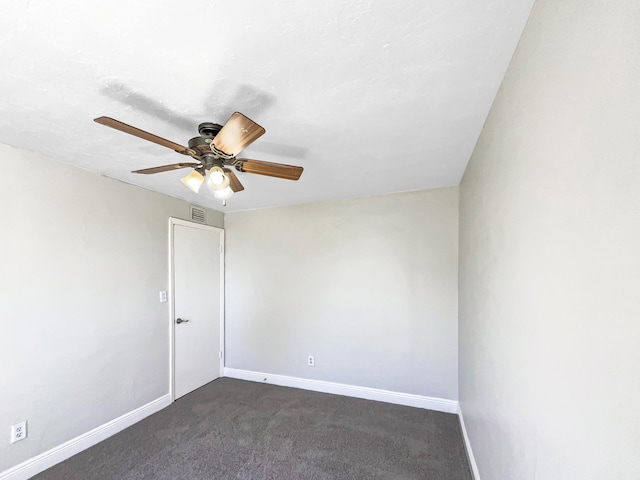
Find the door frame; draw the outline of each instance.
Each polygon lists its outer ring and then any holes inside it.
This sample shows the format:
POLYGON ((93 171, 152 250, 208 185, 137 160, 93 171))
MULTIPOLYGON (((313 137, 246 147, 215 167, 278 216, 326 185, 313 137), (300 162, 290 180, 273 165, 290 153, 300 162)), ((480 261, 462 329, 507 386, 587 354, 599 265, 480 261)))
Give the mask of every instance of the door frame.
POLYGON ((224 314, 225 310, 224 301, 224 294, 225 290, 224 286, 225 270, 224 255, 225 249, 224 242, 225 238, 224 233, 224 229, 172 217, 169 217, 169 247, 168 251, 169 275, 169 293, 168 297, 169 307, 169 381, 171 401, 175 401, 175 296, 174 273, 174 227, 177 225, 209 231, 218 232, 220 239, 220 342, 219 350, 220 368, 219 377, 223 376, 225 359, 224 340, 224 314))

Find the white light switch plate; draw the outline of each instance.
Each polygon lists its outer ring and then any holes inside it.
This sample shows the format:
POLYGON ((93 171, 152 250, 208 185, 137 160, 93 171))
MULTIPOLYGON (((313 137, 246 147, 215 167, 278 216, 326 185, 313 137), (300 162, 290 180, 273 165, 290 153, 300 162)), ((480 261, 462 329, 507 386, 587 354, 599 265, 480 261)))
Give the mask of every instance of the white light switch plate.
POLYGON ((159 295, 160 302, 166 302, 167 300, 167 292, 165 291, 161 291, 160 290, 159 295))

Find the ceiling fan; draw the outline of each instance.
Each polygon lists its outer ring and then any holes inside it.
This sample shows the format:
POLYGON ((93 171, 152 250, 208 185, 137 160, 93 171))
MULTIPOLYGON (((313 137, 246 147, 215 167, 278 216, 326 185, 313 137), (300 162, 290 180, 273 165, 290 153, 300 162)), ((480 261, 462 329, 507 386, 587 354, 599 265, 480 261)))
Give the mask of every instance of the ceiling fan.
POLYGON ((191 157, 195 162, 184 162, 132 171, 132 173, 151 174, 185 168, 194 169, 181 181, 196 194, 204 182, 213 190, 215 196, 223 201, 223 206, 231 195, 244 189, 234 172, 229 167, 234 167, 237 171, 263 175, 292 180, 298 180, 303 172, 303 167, 241 158, 235 158, 237 154, 265 133, 265 129, 241 113, 235 112, 228 120, 224 126, 209 122, 201 123, 198 128, 199 136, 190 139, 186 147, 147 132, 109 117, 102 116, 93 120, 98 123, 171 149, 181 154, 191 157))

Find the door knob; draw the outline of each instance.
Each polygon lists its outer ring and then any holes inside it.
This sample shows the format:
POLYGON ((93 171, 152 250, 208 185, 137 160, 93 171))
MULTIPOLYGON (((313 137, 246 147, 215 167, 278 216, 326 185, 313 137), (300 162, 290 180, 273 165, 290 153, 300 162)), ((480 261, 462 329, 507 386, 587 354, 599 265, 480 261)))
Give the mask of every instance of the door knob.
POLYGON ((177 324, 180 324, 185 322, 189 322, 189 320, 185 319, 178 318, 176 321, 177 324))

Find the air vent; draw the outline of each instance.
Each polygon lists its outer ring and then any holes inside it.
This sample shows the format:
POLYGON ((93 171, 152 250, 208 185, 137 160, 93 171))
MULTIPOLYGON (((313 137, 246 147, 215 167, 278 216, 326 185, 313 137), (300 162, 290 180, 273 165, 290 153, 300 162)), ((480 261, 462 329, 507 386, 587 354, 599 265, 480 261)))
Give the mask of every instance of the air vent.
POLYGON ((191 205, 190 208, 190 219, 195 222, 203 224, 207 223, 206 222, 206 211, 202 208, 191 205))

